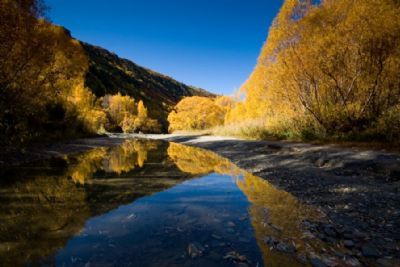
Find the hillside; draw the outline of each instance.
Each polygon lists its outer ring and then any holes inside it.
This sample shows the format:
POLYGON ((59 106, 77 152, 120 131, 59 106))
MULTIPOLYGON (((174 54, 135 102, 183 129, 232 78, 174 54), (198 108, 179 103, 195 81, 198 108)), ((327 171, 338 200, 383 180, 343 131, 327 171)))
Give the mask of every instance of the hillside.
POLYGON ((124 95, 128 95, 132 97, 136 100, 143 100, 144 104, 148 107, 150 117, 158 119, 165 130, 167 127, 167 117, 173 106, 175 106, 179 100, 186 96, 215 96, 204 90, 183 84, 169 77, 140 66, 126 59, 121 58, 117 55, 100 47, 81 42, 81 44, 87 54, 89 61, 89 68, 86 75, 85 82, 85 86, 91 89, 97 97, 101 97, 107 94, 115 94, 119 92, 124 95))

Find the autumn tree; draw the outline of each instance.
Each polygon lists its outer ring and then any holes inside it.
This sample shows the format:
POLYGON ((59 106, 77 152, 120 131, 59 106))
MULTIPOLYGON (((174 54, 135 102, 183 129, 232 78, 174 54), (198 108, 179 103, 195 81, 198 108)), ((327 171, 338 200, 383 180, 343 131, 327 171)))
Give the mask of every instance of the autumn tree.
POLYGON ((124 96, 119 93, 115 95, 106 95, 103 99, 103 106, 107 111, 110 123, 109 129, 113 129, 116 127, 122 127, 123 121, 134 116, 137 112, 135 101, 134 99, 128 96, 124 96))
POLYGON ((53 25, 44 19, 44 4, 38 0, 20 0, 14 1, 0 0, 0 128, 1 144, 16 144, 28 141, 43 136, 72 134, 85 131, 79 119, 79 110, 73 102, 69 102, 69 97, 76 87, 83 83, 84 74, 88 66, 87 58, 78 41, 72 39, 68 31, 61 27, 53 25))
POLYGON ((78 119, 82 124, 82 127, 86 128, 86 132, 93 133, 103 133, 108 123, 107 113, 103 110, 100 104, 94 94, 87 88, 86 88, 81 84, 72 88, 67 98, 69 108, 73 110, 76 115, 78 119))
POLYGON ((246 94, 246 100, 231 110, 229 117, 231 124, 237 120, 263 118, 263 126, 271 131, 289 130, 299 135, 309 132, 323 136, 346 136, 365 135, 386 136, 388 132, 400 131, 400 118, 398 114, 400 99, 400 77, 397 73, 400 66, 400 7, 398 0, 360 0, 348 1, 344 0, 308 1, 286 0, 271 28, 267 41, 263 48, 256 68, 242 89, 246 94), (388 121, 392 122, 392 127, 387 129, 388 121))
POLYGON ((149 117, 147 109, 144 104, 142 100, 139 100, 137 104, 133 98, 129 96, 123 96, 119 93, 115 95, 106 95, 103 99, 103 105, 108 115, 110 123, 108 127, 109 130, 116 130, 120 129, 126 133, 140 132, 153 133, 157 133, 161 131, 161 127, 157 120, 149 117))
POLYGON ((183 130, 202 130, 211 128, 220 125, 224 124, 224 119, 226 112, 226 108, 223 107, 216 104, 215 99, 204 97, 194 96, 192 97, 186 97, 177 104, 172 112, 168 115, 168 120, 170 124, 169 129, 170 131, 183 130))

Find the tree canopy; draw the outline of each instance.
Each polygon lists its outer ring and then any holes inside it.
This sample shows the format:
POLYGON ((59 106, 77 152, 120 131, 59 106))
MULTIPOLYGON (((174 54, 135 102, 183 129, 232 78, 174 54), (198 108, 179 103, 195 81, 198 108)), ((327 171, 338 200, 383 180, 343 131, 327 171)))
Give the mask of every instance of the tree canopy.
POLYGON ((170 124, 169 129, 170 131, 183 130, 202 130, 211 128, 223 124, 226 112, 227 112, 228 106, 223 100, 218 98, 214 99, 213 98, 205 97, 194 96, 192 97, 186 97, 179 102, 176 106, 174 110, 169 114, 168 119, 170 124))

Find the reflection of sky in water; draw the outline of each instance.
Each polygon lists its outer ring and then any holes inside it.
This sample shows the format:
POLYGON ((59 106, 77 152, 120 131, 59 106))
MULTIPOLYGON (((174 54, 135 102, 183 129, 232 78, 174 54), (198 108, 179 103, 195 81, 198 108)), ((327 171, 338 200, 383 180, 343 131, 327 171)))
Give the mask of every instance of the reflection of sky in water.
POLYGON ((142 266, 162 266, 159 264, 177 264, 187 261, 191 261, 185 253, 190 242, 198 242, 204 246, 207 246, 205 254, 200 261, 222 265, 230 263, 222 259, 225 254, 233 249, 246 251, 252 255, 254 263, 261 260, 251 225, 249 220, 239 220, 239 218, 247 215, 248 201, 231 176, 215 174, 211 174, 206 176, 188 181, 162 192, 142 198, 129 205, 122 206, 108 213, 88 220, 80 234, 72 238, 62 250, 57 254, 57 262, 60 266, 64 265, 84 265, 90 262, 94 264, 108 264, 142 266), (232 222, 235 226, 226 226, 232 222), (225 246, 217 246, 225 242, 225 246), (218 239, 211 237, 215 235, 218 239), (209 259, 212 254, 213 258, 209 259))

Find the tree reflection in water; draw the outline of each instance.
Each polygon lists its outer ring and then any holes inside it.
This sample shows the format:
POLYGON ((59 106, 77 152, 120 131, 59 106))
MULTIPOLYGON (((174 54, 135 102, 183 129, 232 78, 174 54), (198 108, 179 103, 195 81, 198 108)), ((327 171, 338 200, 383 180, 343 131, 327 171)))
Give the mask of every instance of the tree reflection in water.
POLYGON ((299 254, 318 252, 326 245, 315 239, 311 241, 303 236, 302 221, 306 219, 316 221, 320 221, 324 220, 324 215, 311 207, 301 203, 293 196, 285 191, 279 190, 263 179, 245 171, 241 170, 228 160, 208 151, 175 143, 171 143, 168 149, 168 154, 182 171, 194 174, 200 175, 213 172, 221 174, 226 174, 234 177, 237 185, 246 196, 250 203, 249 212, 258 245, 263 254, 264 266, 294 266, 299 264, 295 259, 266 245, 265 240, 269 237, 284 244, 294 244, 299 254))
MULTIPOLYGON (((139 171, 144 168, 149 152, 154 152, 151 157, 153 161, 158 162, 165 157, 166 145, 160 142, 141 140, 128 140, 119 146, 112 148, 96 148, 76 156, 66 157, 62 159, 1 171, 0 190, 0 262, 2 266, 20 266, 29 263, 35 265, 64 246, 69 238, 80 231, 88 218, 115 208, 124 203, 128 203, 144 195, 159 191, 180 181, 180 179, 164 184, 157 183, 154 187, 151 180, 141 181, 147 184, 146 190, 137 190, 133 179, 126 179, 121 183, 121 175, 133 176, 133 171, 139 171), (118 180, 118 183, 101 183, 96 181, 96 175, 106 173, 111 180, 118 180)), ((163 168, 161 163, 156 169, 147 168, 145 173, 149 175, 163 168)), ((180 173, 180 178, 187 179, 186 175, 180 173)), ((165 169, 172 168, 166 164, 165 169)))

